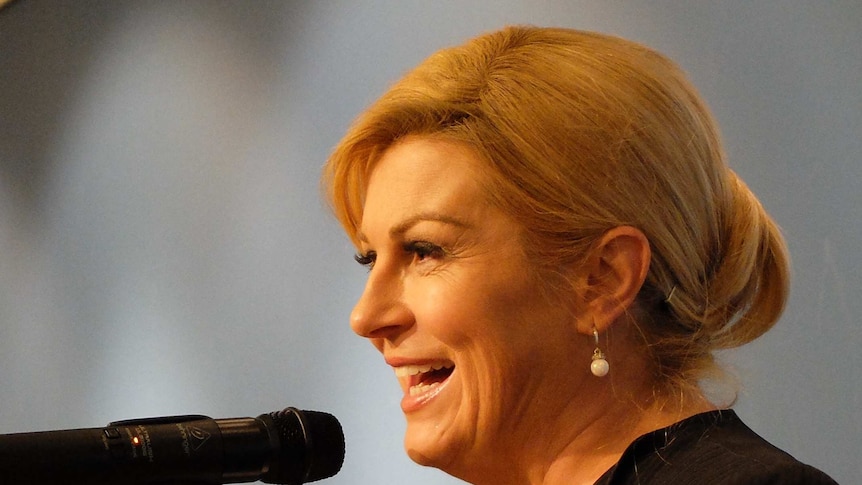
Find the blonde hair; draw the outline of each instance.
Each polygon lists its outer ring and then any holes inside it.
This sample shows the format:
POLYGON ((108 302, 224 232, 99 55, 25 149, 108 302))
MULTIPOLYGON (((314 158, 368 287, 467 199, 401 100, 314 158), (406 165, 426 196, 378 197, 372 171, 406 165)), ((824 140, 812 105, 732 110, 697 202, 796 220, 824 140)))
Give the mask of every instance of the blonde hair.
POLYGON ((483 183, 489 199, 525 227, 524 249, 537 266, 550 274, 583 258, 591 243, 610 228, 626 224, 639 228, 650 242, 652 257, 649 273, 637 300, 638 323, 657 377, 674 387, 690 386, 717 369, 712 351, 742 345, 763 334, 777 321, 785 305, 789 283, 788 257, 780 231, 745 184, 727 166, 716 127, 710 113, 682 71, 664 56, 641 45, 607 35, 556 28, 509 27, 434 54, 394 85, 355 122, 328 160, 323 180, 332 209, 354 242, 361 220, 366 181, 375 162, 388 147, 407 135, 433 136, 470 145, 485 165, 483 183))

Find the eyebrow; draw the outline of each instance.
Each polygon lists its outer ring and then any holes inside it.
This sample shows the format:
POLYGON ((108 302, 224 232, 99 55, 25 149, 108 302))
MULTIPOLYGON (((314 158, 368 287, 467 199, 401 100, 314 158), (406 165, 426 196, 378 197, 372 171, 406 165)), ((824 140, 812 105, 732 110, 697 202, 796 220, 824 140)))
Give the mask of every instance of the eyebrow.
MULTIPOLYGON (((403 234, 412 227, 422 222, 437 222, 454 226, 461 228, 469 228, 471 225, 457 218, 437 212, 423 212, 409 217, 393 227, 389 231, 389 236, 394 238, 403 234)), ((356 237, 359 241, 368 242, 366 237, 362 231, 358 230, 356 233, 356 237)))

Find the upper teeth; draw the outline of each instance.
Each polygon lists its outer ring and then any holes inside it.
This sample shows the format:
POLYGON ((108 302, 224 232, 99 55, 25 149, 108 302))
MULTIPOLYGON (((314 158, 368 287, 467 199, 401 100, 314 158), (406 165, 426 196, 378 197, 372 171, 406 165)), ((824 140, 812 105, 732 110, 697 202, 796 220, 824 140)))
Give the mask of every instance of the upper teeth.
POLYGON ((453 364, 439 363, 433 363, 435 364, 421 365, 406 365, 394 367, 395 373, 397 377, 405 377, 415 375, 445 368, 453 367, 453 364))

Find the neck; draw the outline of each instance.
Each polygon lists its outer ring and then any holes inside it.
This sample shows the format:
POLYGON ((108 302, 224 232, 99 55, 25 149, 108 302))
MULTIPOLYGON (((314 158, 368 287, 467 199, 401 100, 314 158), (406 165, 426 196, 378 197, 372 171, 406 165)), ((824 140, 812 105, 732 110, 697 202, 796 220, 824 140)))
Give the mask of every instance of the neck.
POLYGON ((670 398, 659 398, 654 395, 653 387, 635 377, 628 382, 623 382, 619 371, 615 377, 597 378, 591 375, 584 376, 576 399, 570 399, 551 420, 532 424, 530 432, 525 434, 517 449, 502 451, 493 467, 484 468, 478 475, 482 480, 472 482, 477 485, 494 484, 568 485, 575 484, 592 484, 617 462, 630 444, 644 434, 663 428, 699 413, 715 409, 700 393, 695 392, 670 398))
MULTIPOLYGON (((673 406, 666 406, 654 399, 645 406, 626 400, 611 402, 609 405, 593 409, 592 419, 585 423, 578 429, 572 428, 564 445, 556 450, 541 468, 536 468, 530 479, 530 483, 535 485, 592 484, 617 462, 631 443, 644 434, 669 426, 696 414, 715 409, 702 395, 684 397, 673 406)), ((579 414, 584 415, 582 408, 579 414)))

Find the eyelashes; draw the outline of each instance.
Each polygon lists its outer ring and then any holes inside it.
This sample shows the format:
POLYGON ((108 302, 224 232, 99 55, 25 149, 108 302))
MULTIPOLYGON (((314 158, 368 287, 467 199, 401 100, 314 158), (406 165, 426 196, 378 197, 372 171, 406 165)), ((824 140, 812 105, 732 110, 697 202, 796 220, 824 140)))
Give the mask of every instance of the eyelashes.
POLYGON ((413 254, 416 260, 423 261, 429 258, 441 258, 446 255, 444 251, 440 246, 426 241, 412 241, 402 246, 405 252, 413 254))
MULTIPOLYGON (((440 259, 447 255, 445 251, 441 246, 425 241, 408 241, 401 246, 406 256, 410 256, 413 263, 420 263, 432 259, 440 259)), ((376 251, 370 251, 362 253, 361 252, 354 255, 354 260, 361 265, 369 269, 373 268, 377 259, 377 255, 376 251)))
POLYGON ((354 255, 354 260, 361 265, 371 269, 373 265, 376 260, 376 252, 370 251, 366 253, 358 253, 354 255))

